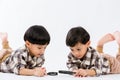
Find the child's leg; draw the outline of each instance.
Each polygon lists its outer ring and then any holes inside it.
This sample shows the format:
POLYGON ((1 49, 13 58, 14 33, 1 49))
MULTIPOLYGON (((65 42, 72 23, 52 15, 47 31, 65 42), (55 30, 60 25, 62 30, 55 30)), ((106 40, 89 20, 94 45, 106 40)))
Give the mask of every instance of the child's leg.
POLYGON ((118 51, 118 55, 117 53, 116 58, 112 57, 109 57, 109 58, 111 65, 111 73, 120 73, 120 32, 118 31, 117 31, 113 33, 114 38, 117 42, 119 46, 118 51))
POLYGON ((114 58, 116 57, 109 56, 108 60, 110 61, 110 72, 113 73, 120 73, 120 61, 119 63, 118 59, 114 58))
POLYGON ((107 34, 101 38, 98 42, 97 46, 97 50, 99 53, 103 53, 103 47, 105 43, 109 42, 114 40, 114 36, 113 38, 112 34, 109 33, 107 34))
POLYGON ((117 31, 113 33, 113 35, 119 46, 120 46, 120 32, 118 31, 117 31))
POLYGON ((116 58, 120 63, 120 47, 119 47, 117 55, 116 54, 116 58))
POLYGON ((114 57, 110 55, 106 54, 103 54, 101 55, 109 61, 110 69, 110 73, 113 73, 111 74, 116 73, 114 74, 119 73, 120 73, 120 62, 114 57))
POLYGON ((5 51, 7 50, 4 49, 0 50, 0 59, 2 59, 3 55, 7 52, 5 51))
POLYGON ((7 56, 8 58, 8 53, 9 55, 12 51, 12 50, 9 46, 9 44, 7 39, 8 37, 7 33, 0 33, 0 37, 2 41, 2 48, 3 48, 0 52, 0 61, 3 61, 7 56))
POLYGON ((117 58, 120 63, 120 32, 118 31, 117 31, 113 33, 113 35, 116 41, 117 41, 118 47, 118 52, 116 58, 116 60, 117 58))

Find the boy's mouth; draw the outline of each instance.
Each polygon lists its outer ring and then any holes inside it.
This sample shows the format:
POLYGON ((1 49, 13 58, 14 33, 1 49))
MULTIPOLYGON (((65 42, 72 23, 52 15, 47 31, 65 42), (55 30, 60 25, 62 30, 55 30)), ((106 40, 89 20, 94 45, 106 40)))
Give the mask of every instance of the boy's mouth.
POLYGON ((37 57, 40 57, 41 55, 42 54, 37 54, 37 57))

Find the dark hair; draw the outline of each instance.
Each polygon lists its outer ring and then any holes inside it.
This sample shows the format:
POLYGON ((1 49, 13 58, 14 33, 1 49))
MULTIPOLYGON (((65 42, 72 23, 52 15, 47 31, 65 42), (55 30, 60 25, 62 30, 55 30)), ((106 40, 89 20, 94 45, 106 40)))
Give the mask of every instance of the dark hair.
POLYGON ((33 44, 38 44, 42 45, 49 44, 50 40, 50 36, 48 32, 43 26, 39 25, 34 25, 30 27, 29 27, 27 31, 25 32, 24 37, 24 41, 26 41, 26 40, 33 44))
POLYGON ((90 39, 90 35, 89 34, 83 27, 79 26, 77 27, 71 28, 68 33, 66 37, 66 45, 69 46, 73 47, 74 46, 79 42, 82 44, 86 44, 90 39))

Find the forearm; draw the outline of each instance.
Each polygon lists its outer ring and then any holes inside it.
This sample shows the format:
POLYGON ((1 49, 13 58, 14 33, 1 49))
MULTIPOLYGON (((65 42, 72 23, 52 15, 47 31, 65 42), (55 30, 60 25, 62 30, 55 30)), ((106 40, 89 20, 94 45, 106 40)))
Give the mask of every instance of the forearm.
POLYGON ((21 70, 20 68, 19 75, 20 75, 33 76, 35 72, 34 73, 34 69, 30 69, 22 68, 21 70))

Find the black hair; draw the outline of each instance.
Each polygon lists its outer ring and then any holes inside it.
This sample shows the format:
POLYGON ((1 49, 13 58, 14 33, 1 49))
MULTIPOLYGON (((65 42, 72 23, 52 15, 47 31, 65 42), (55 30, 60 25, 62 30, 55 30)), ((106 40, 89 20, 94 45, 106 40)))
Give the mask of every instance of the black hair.
POLYGON ((43 26, 39 25, 34 25, 30 27, 29 27, 25 33, 24 36, 24 41, 28 41, 33 44, 38 44, 42 45, 49 44, 50 40, 50 36, 48 32, 43 26))
POLYGON ((90 35, 89 34, 83 27, 79 26, 77 27, 71 28, 68 32, 66 38, 66 45, 69 46, 73 47, 74 46, 79 42, 82 44, 86 44, 90 39, 90 35))

